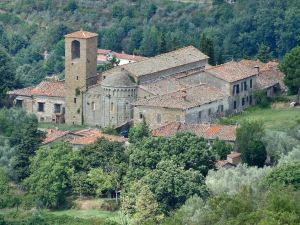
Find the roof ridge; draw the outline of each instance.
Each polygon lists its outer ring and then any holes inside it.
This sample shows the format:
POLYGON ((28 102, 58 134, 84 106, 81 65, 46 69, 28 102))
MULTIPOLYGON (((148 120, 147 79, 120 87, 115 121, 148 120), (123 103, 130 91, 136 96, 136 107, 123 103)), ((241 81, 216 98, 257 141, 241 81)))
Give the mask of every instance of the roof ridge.
POLYGON ((127 67, 129 65, 135 64, 140 62, 149 60, 154 59, 160 58, 164 56, 175 52, 178 51, 190 48, 192 47, 192 48, 197 50, 201 52, 204 55, 208 57, 207 55, 206 55, 201 51, 192 45, 189 45, 187 46, 173 50, 169 52, 164 53, 156 55, 157 56, 147 57, 143 56, 141 57, 145 57, 145 59, 140 61, 133 62, 129 64, 122 65, 119 67, 127 67))

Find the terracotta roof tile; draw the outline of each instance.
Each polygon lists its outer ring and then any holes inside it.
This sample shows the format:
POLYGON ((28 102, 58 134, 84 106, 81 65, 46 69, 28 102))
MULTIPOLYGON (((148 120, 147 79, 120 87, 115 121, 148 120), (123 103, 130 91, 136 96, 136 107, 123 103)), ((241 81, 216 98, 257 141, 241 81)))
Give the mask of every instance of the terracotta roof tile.
POLYGON ((161 107, 168 108, 187 109, 219 100, 220 100, 227 96, 220 90, 216 88, 203 84, 188 88, 171 93, 168 93, 163 95, 137 101, 132 105, 141 106, 146 106, 161 107))
POLYGON ((8 92, 9 95, 24 96, 30 96, 33 94, 31 94, 33 89, 35 88, 33 87, 28 87, 26 88, 13 90, 8 92))
POLYGON ((59 139, 63 141, 68 142, 75 145, 84 145, 91 144, 97 141, 97 139, 102 138, 103 138, 110 141, 122 142, 126 142, 128 140, 127 139, 123 137, 105 134, 97 130, 91 129, 81 130, 74 133, 69 131, 64 131, 52 129, 45 129, 46 133, 46 137, 43 142, 43 144, 48 144, 52 142, 56 141, 59 139))
POLYGON ((10 91, 8 93, 9 95, 13 95, 32 96, 40 96, 59 97, 64 97, 65 95, 64 85, 64 81, 43 81, 35 87, 32 87, 21 89, 10 91))
POLYGON ((121 142, 123 143, 127 141, 127 139, 123 137, 113 135, 105 134, 97 130, 84 130, 77 132, 74 134, 82 135, 82 137, 79 137, 74 139, 70 141, 71 144, 78 145, 86 145, 91 144, 97 141, 99 138, 103 138, 110 141, 121 142))
POLYGON ((86 39, 98 36, 98 34, 85 31, 78 31, 65 35, 66 38, 71 38, 86 39))
POLYGON ((146 59, 139 62, 132 63, 121 66, 123 67, 135 76, 137 77, 157 72, 184 65, 206 59, 209 57, 205 55, 200 51, 191 45, 187 47, 183 48, 170 52, 146 59))
POLYGON ((164 79, 153 82, 140 85, 139 88, 141 88, 155 95, 163 95, 165 94, 174 92, 188 87, 188 85, 181 82, 176 78, 172 77, 170 78, 164 79))
POLYGON ((48 129, 44 130, 46 131, 46 137, 43 141, 42 144, 48 144, 55 141, 60 138, 61 138, 66 135, 70 133, 69 131, 64 131, 52 129, 48 129))
POLYGON ((233 159, 235 158, 239 158, 241 155, 241 153, 235 152, 234 151, 232 152, 226 156, 233 159))
POLYGON ((267 63, 263 63, 259 61, 247 60, 241 60, 239 63, 248 67, 249 68, 254 68, 255 66, 259 66, 260 73, 256 80, 257 87, 260 89, 265 89, 273 86, 277 84, 279 84, 282 90, 283 90, 287 89, 283 81, 284 77, 284 74, 278 70, 278 64, 280 64, 276 61, 271 61, 267 63))
POLYGON ((234 142, 236 139, 236 132, 237 126, 220 125, 214 124, 194 124, 190 125, 182 123, 177 122, 174 122, 170 123, 153 130, 152 132, 153 136, 157 136, 168 137, 174 135, 178 132, 188 132, 193 133, 200 137, 202 137, 206 139, 213 140, 218 138, 219 140, 228 141, 234 142))
POLYGON ((279 63, 275 61, 271 61, 267 63, 263 63, 257 60, 256 61, 252 60, 247 60, 243 59, 245 60, 241 60, 239 63, 250 68, 256 68, 254 67, 259 66, 260 71, 264 71, 272 69, 277 70, 278 65, 279 63))
POLYGON ((254 68, 250 68, 240 63, 236 62, 230 62, 217 66, 216 66, 206 70, 207 73, 220 79, 224 80, 228 82, 233 82, 257 75, 257 70, 254 68))

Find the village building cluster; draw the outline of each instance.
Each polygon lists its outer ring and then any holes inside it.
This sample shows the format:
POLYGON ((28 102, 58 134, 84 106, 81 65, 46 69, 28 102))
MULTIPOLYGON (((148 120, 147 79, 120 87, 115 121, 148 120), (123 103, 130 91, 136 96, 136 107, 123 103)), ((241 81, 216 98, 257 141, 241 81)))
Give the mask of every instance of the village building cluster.
POLYGON ((72 125, 85 125, 102 128, 107 127, 117 128, 130 123, 137 123, 144 120, 154 130, 172 123, 190 126, 212 122, 219 118, 240 112, 255 103, 254 94, 256 90, 266 90, 270 96, 285 90, 283 83, 283 74, 278 71, 276 61, 265 64, 256 61, 244 60, 237 62, 230 62, 216 66, 209 66, 207 56, 194 47, 190 46, 149 58, 137 57, 98 75, 96 69, 102 54, 107 58, 111 52, 106 52, 102 50, 97 50, 97 34, 84 31, 78 31, 65 36, 65 81, 44 81, 37 86, 11 91, 9 93, 15 105, 37 115, 39 122, 45 122, 66 123, 72 125))

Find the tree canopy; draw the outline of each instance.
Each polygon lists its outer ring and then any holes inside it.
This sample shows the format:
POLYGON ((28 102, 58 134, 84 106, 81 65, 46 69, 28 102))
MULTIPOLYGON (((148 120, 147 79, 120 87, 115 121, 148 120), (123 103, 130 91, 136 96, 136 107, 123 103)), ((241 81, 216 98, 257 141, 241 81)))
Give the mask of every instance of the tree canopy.
POLYGON ((300 47, 293 48, 290 52, 285 55, 283 60, 279 66, 280 70, 285 74, 284 81, 287 86, 288 87, 291 94, 296 94, 299 92, 300 86, 300 47))
POLYGON ((264 135, 264 130, 263 125, 261 122, 257 121, 244 121, 241 125, 241 127, 237 129, 237 142, 241 152, 241 157, 244 163, 246 163, 251 166, 256 166, 263 167, 265 163, 267 156, 267 154, 262 138, 264 135))

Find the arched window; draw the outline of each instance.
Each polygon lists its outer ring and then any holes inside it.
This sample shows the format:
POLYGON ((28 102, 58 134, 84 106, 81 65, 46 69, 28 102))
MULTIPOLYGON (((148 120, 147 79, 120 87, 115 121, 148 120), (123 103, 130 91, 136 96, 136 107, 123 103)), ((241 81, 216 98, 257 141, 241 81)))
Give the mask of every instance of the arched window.
POLYGON ((76 40, 72 41, 72 47, 71 45, 72 49, 72 60, 79 58, 80 58, 80 42, 76 40))

